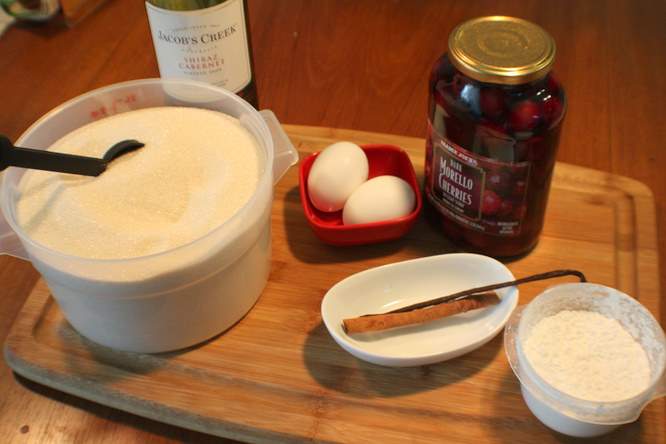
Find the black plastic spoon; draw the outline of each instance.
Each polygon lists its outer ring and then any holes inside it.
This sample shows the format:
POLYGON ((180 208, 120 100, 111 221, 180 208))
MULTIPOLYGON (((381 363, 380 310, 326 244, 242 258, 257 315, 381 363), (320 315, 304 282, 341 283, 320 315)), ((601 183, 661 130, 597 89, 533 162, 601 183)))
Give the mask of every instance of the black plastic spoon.
POLYGON ((121 156, 144 146, 144 144, 135 140, 124 140, 113 145, 101 159, 92 157, 82 156, 14 146, 7 137, 0 135, 0 172, 10 166, 92 176, 98 176, 104 172, 111 161, 121 156))

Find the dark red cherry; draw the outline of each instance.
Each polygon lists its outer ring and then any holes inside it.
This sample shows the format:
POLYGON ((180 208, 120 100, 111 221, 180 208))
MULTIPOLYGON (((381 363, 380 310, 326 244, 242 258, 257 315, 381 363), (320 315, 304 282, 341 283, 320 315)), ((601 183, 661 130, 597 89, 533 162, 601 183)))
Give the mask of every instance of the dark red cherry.
POLYGON ((513 203, 507 200, 503 200, 500 205, 498 212, 500 216, 505 217, 511 216, 513 212, 513 203))
POLYGON ((541 161, 550 154, 548 146, 544 141, 544 137, 540 136, 534 136, 524 142, 528 147, 528 156, 529 160, 536 161, 541 161))
POLYGON ((487 184, 489 189, 493 191, 499 195, 504 195, 507 191, 511 189, 511 176, 508 172, 504 171, 493 171, 488 174, 487 179, 487 184))
POLYGON ((480 106, 482 114, 487 118, 494 119, 501 117, 505 110, 505 101, 504 92, 499 88, 491 87, 481 88, 480 95, 480 106))
POLYGON ((499 211, 501 205, 502 199, 493 191, 488 189, 484 191, 482 202, 482 213, 487 216, 494 215, 499 211))
POLYGON ((525 193, 526 187, 526 182, 523 180, 518 180, 514 185, 512 191, 512 197, 519 200, 523 198, 525 193))
POLYGON ((528 100, 520 102, 512 109, 509 119, 511 127, 515 132, 519 132, 530 131, 536 127, 539 123, 541 118, 541 111, 538 104, 528 100))
POLYGON ((513 212, 512 210, 511 218, 516 221, 522 221, 525 215, 526 211, 526 207, 523 205, 514 205, 513 212))
POLYGON ((504 138, 508 135, 506 128, 502 124, 494 122, 484 119, 483 118, 479 124, 479 131, 487 135, 491 135, 491 136, 504 138))
POLYGON ((544 117, 549 125, 554 123, 560 118, 562 111, 562 105, 560 101, 557 97, 550 96, 542 103, 543 109, 543 113, 544 117))

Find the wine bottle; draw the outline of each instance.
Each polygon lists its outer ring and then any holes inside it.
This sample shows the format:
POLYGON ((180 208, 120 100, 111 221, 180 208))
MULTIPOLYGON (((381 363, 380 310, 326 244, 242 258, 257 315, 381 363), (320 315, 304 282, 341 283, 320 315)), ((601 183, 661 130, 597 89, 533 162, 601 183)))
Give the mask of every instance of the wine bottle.
POLYGON ((258 108, 258 101, 253 66, 251 43, 246 0, 146 0, 146 7, 161 78, 184 78, 207 82, 224 88, 238 94, 254 106, 258 108))

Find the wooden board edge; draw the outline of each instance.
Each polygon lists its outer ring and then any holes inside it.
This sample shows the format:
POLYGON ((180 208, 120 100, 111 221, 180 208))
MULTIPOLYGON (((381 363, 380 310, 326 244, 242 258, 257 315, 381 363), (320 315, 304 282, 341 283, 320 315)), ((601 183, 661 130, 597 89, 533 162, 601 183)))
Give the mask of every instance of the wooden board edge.
POLYGON ((218 418, 209 418, 181 409, 163 406, 147 400, 132 397, 122 392, 108 389, 104 390, 95 385, 75 377, 69 377, 53 371, 35 361, 24 359, 24 350, 30 349, 30 355, 38 354, 46 359, 54 351, 35 340, 34 331, 51 304, 55 303, 41 277, 36 283, 10 329, 3 346, 3 357, 8 366, 17 374, 37 383, 92 402, 160 422, 211 435, 234 440, 262 443, 290 443, 308 440, 307 436, 290 435, 269 430, 263 430, 232 423, 224 423, 218 418), (45 290, 39 289, 41 284, 45 290))
POLYGON ((566 171, 566 174, 574 176, 576 180, 585 183, 589 183, 615 189, 626 194, 638 197, 643 197, 654 201, 654 196, 652 190, 645 184, 635 179, 609 172, 563 162, 556 162, 556 171, 566 171))
MULTIPOLYGON (((224 421, 219 418, 211 418, 198 415, 186 410, 162 405, 143 399, 130 396, 122 392, 100 389, 97 385, 65 376, 26 360, 22 358, 21 348, 12 347, 11 341, 6 341, 3 350, 4 359, 10 368, 17 374, 27 379, 70 395, 105 406, 130 413, 138 416, 190 430, 228 439, 270 444, 275 443, 291 443, 309 440, 306 436, 290 435, 270 430, 262 430, 224 421)), ((50 351, 36 341, 24 342, 20 345, 33 347, 33 351, 42 348, 46 354, 50 351)))
POLYGON ((32 340, 34 329, 49 306, 49 296, 48 292, 39 291, 39 284, 42 278, 40 277, 35 283, 13 322, 4 342, 3 351, 5 360, 13 371, 16 364, 20 369, 21 361, 19 358, 23 346, 32 347, 39 344, 34 344, 32 340), (28 344, 25 343, 28 337, 28 344))
POLYGON ((320 139, 327 142, 351 139, 364 144, 377 143, 382 143, 408 147, 419 146, 425 150, 425 139, 421 138, 394 134, 380 133, 347 129, 343 129, 324 127, 295 125, 291 124, 282 124, 287 134, 316 139, 320 139))

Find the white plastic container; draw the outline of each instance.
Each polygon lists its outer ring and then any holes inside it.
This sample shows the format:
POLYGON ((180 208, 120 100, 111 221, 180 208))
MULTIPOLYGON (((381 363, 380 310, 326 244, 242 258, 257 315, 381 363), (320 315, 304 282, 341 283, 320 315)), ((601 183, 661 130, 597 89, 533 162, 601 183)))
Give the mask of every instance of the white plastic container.
POLYGON ((521 392, 528 407, 539 420, 552 429, 564 434, 579 437, 594 437, 610 432, 622 424, 636 421, 643 409, 651 400, 666 394, 666 342, 662 328, 646 308, 633 298, 615 289, 592 283, 554 285, 542 293, 526 306, 517 308, 505 328, 504 346, 509 362, 521 385, 521 392), (543 318, 554 315, 563 310, 583 310, 592 311, 617 320, 644 349, 648 357, 651 374, 650 383, 644 391, 632 398, 615 402, 596 402, 573 397, 556 389, 537 374, 528 361, 522 349, 522 343, 528 337, 533 327, 543 318))
POLYGON ((299 159, 297 153, 271 111, 258 112, 246 102, 230 92, 207 84, 182 80, 146 79, 117 84, 95 90, 67 102, 49 112, 29 128, 15 144, 19 146, 46 148, 69 132, 99 118, 138 109, 160 106, 188 106, 217 110, 237 118, 256 139, 264 164, 255 193, 235 215, 206 235, 188 244, 160 253, 137 258, 106 260, 82 258, 57 252, 33 241, 16 222, 15 205, 19 196, 18 184, 26 169, 11 168, 3 172, 0 201, 4 219, 0 218, 0 252, 31 261, 43 277, 67 319, 76 330, 95 342, 121 350, 152 353, 184 348, 208 339, 230 327, 245 315, 261 294, 269 274, 271 252, 270 217, 274 183, 299 159))

